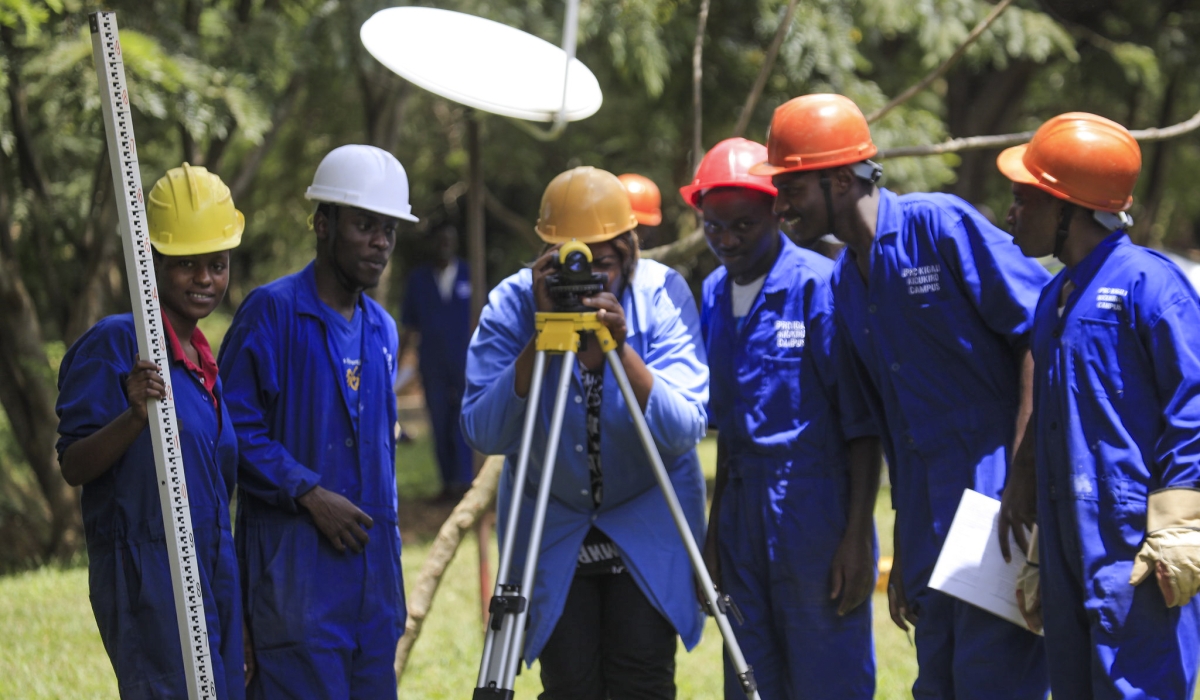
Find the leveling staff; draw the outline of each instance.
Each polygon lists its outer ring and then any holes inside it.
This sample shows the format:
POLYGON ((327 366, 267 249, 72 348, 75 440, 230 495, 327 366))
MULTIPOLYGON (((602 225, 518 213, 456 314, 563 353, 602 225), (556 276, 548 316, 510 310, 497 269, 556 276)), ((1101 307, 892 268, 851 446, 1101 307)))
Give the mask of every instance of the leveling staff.
MULTIPOLYGON (((60 419, 58 448, 63 476, 73 486, 83 485, 82 505, 89 560, 89 588, 92 607, 123 698, 185 698, 188 692, 148 418, 147 400, 163 398, 165 385, 154 362, 136 359, 137 342, 131 313, 104 318, 72 345, 60 367, 57 413, 60 419)), ((245 219, 234 207, 228 187, 215 175, 186 163, 161 177, 146 199, 148 224, 168 348, 173 394, 217 697, 226 700, 243 698, 250 669, 244 672, 242 611, 229 507, 237 470, 237 441, 210 346, 196 324, 221 304, 229 279, 229 251, 240 243, 245 219)))
MULTIPOLYGON (((698 642, 702 625, 689 560, 615 377, 606 371, 605 358, 593 336, 579 358, 571 385, 531 601, 530 624, 523 657, 529 663, 540 657, 544 699, 675 698, 674 661, 677 633, 689 649, 698 642)), ((583 301, 611 331, 624 368, 696 539, 703 538, 704 482, 694 448, 705 431, 708 376, 694 301, 681 275, 658 263, 639 259, 631 230, 637 225, 626 192, 614 174, 584 166, 556 176, 544 193, 536 232, 552 246, 531 267, 506 279, 491 292, 468 353, 463 425, 468 439, 481 453, 508 455, 498 501, 503 512, 515 487, 524 493, 513 571, 522 570, 548 433, 555 392, 543 391, 540 406, 527 406, 535 354, 535 313, 555 308, 544 283, 560 244, 575 239, 590 245, 594 270, 607 276, 607 290, 583 301), (527 484, 512 484, 526 410, 538 410, 527 484)), ((560 377, 562 356, 548 358, 546 376, 560 377)))

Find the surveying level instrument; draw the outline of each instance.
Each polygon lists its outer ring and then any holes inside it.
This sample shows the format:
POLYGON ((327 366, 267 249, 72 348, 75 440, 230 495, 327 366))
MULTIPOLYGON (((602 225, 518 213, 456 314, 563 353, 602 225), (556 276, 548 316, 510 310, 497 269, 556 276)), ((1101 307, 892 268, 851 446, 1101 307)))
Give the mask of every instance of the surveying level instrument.
POLYGON ((157 365, 166 389, 164 398, 148 402, 149 427, 152 445, 189 700, 217 699, 215 679, 213 675, 200 577, 195 550, 172 386, 169 359, 145 215, 143 195, 121 49, 114 12, 99 12, 89 15, 94 61, 100 87, 101 103, 127 273, 139 354, 157 365))
MULTIPOLYGON (((523 644, 545 520, 573 370, 584 332, 594 334, 618 383, 667 504, 688 553, 691 565, 704 593, 707 611, 714 616, 746 697, 755 700, 759 698, 751 667, 747 664, 730 626, 727 611, 741 618, 730 597, 720 593, 712 581, 633 390, 616 351, 616 343, 595 312, 557 311, 536 313, 536 353, 506 526, 477 685, 472 700, 511 700, 514 696, 513 684, 522 658, 523 644), (551 417, 544 462, 535 504, 523 574, 519 585, 509 583, 521 505, 548 353, 564 355, 551 417)), ((590 276, 591 249, 574 239, 559 250, 559 269, 570 271, 572 261, 578 264, 580 254, 586 257, 586 270, 575 270, 585 279, 590 276)), ((573 285, 563 294, 550 290, 558 305, 564 297, 578 296, 580 285, 573 285)))

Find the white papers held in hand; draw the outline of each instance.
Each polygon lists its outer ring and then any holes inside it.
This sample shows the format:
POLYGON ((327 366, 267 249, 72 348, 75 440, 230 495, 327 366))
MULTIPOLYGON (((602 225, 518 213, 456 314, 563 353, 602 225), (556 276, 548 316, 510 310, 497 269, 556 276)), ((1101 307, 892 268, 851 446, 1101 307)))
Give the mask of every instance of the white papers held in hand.
POLYGON ((1011 562, 1005 562, 999 546, 998 525, 1000 501, 968 489, 964 493, 931 576, 929 586, 935 589, 983 609, 1011 622, 1028 631, 1017 604, 1015 595, 1017 578, 1025 562, 1025 555, 1010 537, 1011 562))

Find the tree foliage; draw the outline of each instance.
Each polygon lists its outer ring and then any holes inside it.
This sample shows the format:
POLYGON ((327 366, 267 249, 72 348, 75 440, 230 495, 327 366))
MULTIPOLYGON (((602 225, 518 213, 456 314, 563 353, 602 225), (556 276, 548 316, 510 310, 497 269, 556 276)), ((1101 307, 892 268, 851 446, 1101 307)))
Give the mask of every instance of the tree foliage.
MULTIPOLYGON (((595 72, 606 97, 601 112, 545 144, 506 118, 478 114, 419 89, 388 72, 362 49, 357 30, 374 11, 395 3, 378 0, 114 0, 103 5, 118 12, 144 183, 183 161, 207 166, 227 181, 248 221, 244 243, 235 253, 229 310, 252 288, 304 264, 313 254, 303 193, 320 158, 335 145, 371 142, 395 153, 409 171, 415 212, 424 220, 406 233, 379 298, 396 310, 406 269, 426 252, 422 235, 433 221, 461 221, 465 205, 467 119, 480 119, 488 200, 488 279, 494 283, 529 258, 539 245, 531 230, 543 187, 557 172, 580 163, 644 173, 664 191, 665 229, 685 235, 694 229, 694 216, 672 192, 691 178, 692 54, 699 0, 583 0, 577 56, 595 72)), ((0 0, 0 399, 13 429, 0 442, 0 568, 30 557, 69 554, 79 543, 74 495, 57 478, 52 407, 56 356, 99 317, 128 307, 86 15, 100 8, 98 0, 0 0), (19 525, 33 534, 21 542, 3 535, 19 525)), ((933 143, 952 137, 1026 130, 1058 112, 1086 109, 1137 128, 1174 123, 1200 109, 1197 47, 1200 13, 1184 0, 1019 0, 990 27, 946 76, 872 125, 880 147, 933 143)), ((795 95, 817 91, 844 92, 869 113, 914 83, 956 50, 967 34, 994 6, 982 0, 800 0, 746 135, 762 141, 774 107, 795 95)), ((788 3, 784 0, 712 0, 703 53, 703 144, 707 147, 731 133, 788 3)), ((1140 241, 1191 247, 1200 201, 1184 195, 1200 170, 1195 139, 1148 145, 1134 213, 1140 241)), ((887 160, 885 185, 900 191, 948 189, 1003 216, 1008 187, 994 171, 995 151, 887 160)), ((482 15, 560 43, 564 8, 558 0, 430 0, 427 4, 482 15)), ((694 283, 713 262, 692 262, 694 283)))

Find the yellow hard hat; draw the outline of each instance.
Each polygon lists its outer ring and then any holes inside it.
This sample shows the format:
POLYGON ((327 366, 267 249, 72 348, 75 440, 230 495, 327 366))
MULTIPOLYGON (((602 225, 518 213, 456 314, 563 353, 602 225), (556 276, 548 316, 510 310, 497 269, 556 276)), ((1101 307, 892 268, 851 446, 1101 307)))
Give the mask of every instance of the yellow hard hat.
POLYGON ((635 228, 638 224, 627 193, 622 183, 615 175, 603 170, 583 165, 563 173, 553 179, 544 192, 536 228, 537 234, 547 243, 560 243, 576 239, 584 243, 596 243, 606 241, 635 228))
POLYGON ((147 198, 147 214, 150 242, 160 254, 172 256, 197 255, 231 249, 239 245, 244 228, 244 215, 234 207, 230 190, 218 176, 199 166, 191 166, 185 162, 181 167, 173 168, 157 181, 147 198))

